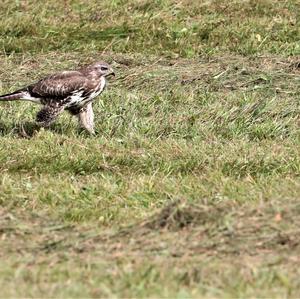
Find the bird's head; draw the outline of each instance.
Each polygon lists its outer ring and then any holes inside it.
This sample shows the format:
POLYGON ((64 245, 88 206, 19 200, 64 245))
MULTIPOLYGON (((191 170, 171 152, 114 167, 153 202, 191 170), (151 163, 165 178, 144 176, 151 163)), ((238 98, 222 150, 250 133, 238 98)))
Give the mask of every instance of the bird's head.
POLYGON ((99 77, 103 76, 106 77, 115 76, 114 70, 112 68, 108 63, 100 61, 101 62, 96 62, 86 67, 86 71, 93 76, 99 77))

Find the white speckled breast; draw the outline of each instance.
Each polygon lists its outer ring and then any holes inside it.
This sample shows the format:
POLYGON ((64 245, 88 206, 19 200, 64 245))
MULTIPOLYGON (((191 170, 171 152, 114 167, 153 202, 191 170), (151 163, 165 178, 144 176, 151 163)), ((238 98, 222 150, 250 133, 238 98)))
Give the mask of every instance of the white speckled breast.
POLYGON ((87 103, 90 102, 96 97, 104 90, 106 83, 106 81, 104 77, 102 77, 99 84, 98 85, 94 91, 87 96, 84 96, 85 91, 83 90, 81 90, 74 92, 72 96, 70 96, 70 100, 67 106, 67 107, 78 106, 83 106, 87 103))
POLYGON ((99 84, 95 90, 95 91, 91 93, 90 98, 91 99, 92 99, 99 95, 104 89, 106 84, 106 80, 105 77, 101 77, 100 83, 99 84))

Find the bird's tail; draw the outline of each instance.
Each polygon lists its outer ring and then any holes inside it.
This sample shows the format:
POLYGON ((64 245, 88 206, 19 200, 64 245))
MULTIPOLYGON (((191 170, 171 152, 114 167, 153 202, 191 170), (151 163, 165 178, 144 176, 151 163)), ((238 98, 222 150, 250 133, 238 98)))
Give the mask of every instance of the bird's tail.
POLYGON ((15 92, 3 95, 0 96, 0 101, 11 101, 20 100, 22 98, 23 94, 23 93, 19 91, 15 91, 15 92))

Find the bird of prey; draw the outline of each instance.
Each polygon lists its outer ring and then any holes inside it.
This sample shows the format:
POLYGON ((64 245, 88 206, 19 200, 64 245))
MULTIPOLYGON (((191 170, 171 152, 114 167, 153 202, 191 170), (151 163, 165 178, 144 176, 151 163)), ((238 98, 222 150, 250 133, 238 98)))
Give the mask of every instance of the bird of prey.
POLYGON ((63 71, 46 77, 35 83, 11 93, 0 96, 0 101, 9 101, 20 100, 29 101, 40 104, 43 106, 36 116, 36 121, 39 126, 46 127, 53 123, 61 112, 65 110, 78 117, 79 123, 82 128, 86 129, 89 133, 94 134, 94 115, 92 105, 93 100, 104 90, 106 83, 106 78, 116 75, 110 65, 101 61, 92 64, 73 71, 63 71))

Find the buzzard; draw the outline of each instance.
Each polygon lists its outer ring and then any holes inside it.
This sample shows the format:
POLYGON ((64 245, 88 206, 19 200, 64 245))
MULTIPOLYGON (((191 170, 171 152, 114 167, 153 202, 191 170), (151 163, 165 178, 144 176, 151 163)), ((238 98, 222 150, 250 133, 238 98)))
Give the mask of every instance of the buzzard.
POLYGON ((106 83, 106 78, 116 75, 110 65, 101 61, 92 64, 73 71, 63 71, 46 77, 28 86, 11 93, 0 96, 0 101, 9 101, 20 100, 29 101, 40 104, 43 106, 36 116, 36 121, 39 126, 46 127, 53 123, 61 112, 65 110, 78 117, 79 123, 82 128, 86 129, 89 133, 94 134, 94 115, 92 105, 93 100, 104 90, 106 83))

